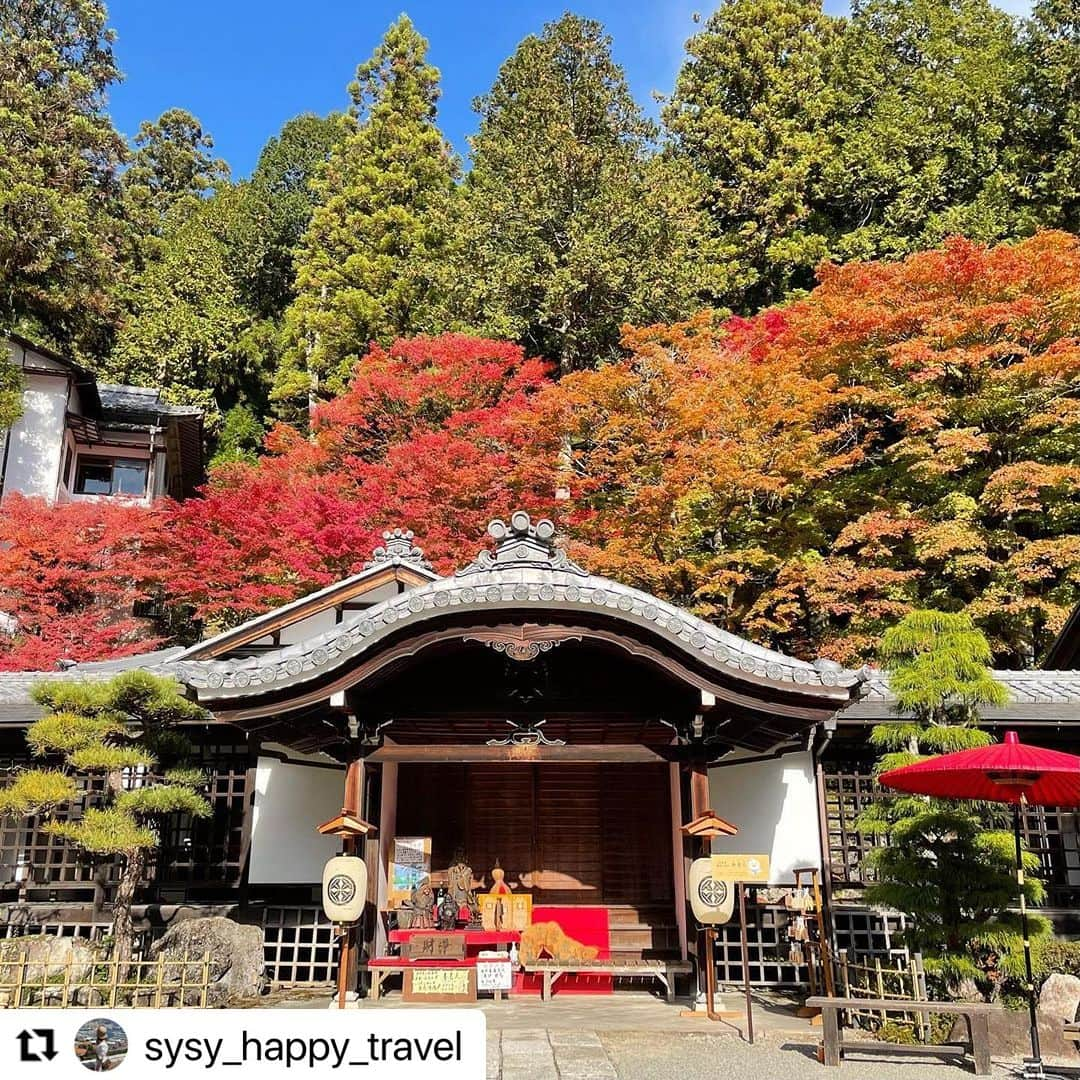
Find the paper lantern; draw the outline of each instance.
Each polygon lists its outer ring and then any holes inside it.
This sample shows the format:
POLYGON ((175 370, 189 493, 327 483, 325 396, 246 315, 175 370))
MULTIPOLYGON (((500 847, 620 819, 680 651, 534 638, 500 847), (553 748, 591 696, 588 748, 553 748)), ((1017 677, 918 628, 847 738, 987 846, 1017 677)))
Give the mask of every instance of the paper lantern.
POLYGON ((688 890, 692 911, 696 920, 701 924, 712 925, 727 923, 732 918, 735 895, 735 886, 733 882, 712 877, 712 860, 706 857, 695 860, 691 864, 688 881, 688 890))
POLYGON ((359 919, 364 909, 367 897, 367 868, 363 859, 355 856, 335 856, 326 863, 323 874, 323 909, 328 919, 336 923, 352 923, 359 919))

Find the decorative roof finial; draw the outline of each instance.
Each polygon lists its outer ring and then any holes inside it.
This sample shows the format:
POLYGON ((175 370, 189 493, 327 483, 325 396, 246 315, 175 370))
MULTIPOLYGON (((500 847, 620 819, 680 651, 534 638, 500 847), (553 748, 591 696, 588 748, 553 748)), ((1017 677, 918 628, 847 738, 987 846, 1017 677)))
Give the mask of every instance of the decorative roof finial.
POLYGON ((366 562, 364 568, 368 569, 376 566, 408 564, 431 570, 431 564, 425 557, 421 548, 413 543, 414 535, 411 530, 394 529, 383 533, 384 545, 375 548, 371 559, 366 562))
POLYGON ((509 523, 497 518, 489 523, 487 532, 496 542, 495 552, 482 551, 473 563, 457 572, 457 576, 490 570, 528 566, 569 572, 582 576, 588 576, 586 571, 571 561, 563 550, 554 543, 555 525, 548 519, 540 519, 534 525, 528 512, 518 510, 511 515, 509 523))

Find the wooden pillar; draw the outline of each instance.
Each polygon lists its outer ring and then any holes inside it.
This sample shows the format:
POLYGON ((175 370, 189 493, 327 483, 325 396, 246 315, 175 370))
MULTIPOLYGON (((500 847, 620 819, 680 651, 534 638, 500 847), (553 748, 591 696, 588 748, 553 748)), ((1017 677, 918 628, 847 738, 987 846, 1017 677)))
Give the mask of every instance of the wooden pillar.
POLYGON ((669 767, 671 802, 672 846, 674 883, 675 909, 681 959, 684 963, 689 957, 686 885, 689 863, 684 850, 684 837, 681 830, 683 812, 682 807, 681 776, 678 764, 672 762, 669 767))
POLYGON ((381 767, 363 762, 362 817, 377 827, 374 835, 369 835, 363 840, 362 853, 366 864, 368 881, 368 906, 363 925, 362 950, 365 960, 376 956, 376 941, 379 923, 378 899, 380 862, 379 858, 382 824, 379 814, 380 803, 381 767))
POLYGON ((707 763, 703 757, 698 757, 691 762, 691 819, 695 819, 710 809, 710 796, 707 763))
MULTIPOLYGON (((357 989, 360 945, 363 923, 362 918, 358 925, 343 926, 339 929, 338 1008, 344 1008, 347 994, 357 989)), ((364 769, 362 759, 356 758, 348 764, 345 775, 341 815, 359 819, 363 799, 364 769)), ((362 853, 362 843, 354 836, 343 836, 341 855, 354 856, 362 853)))
POLYGON ((377 926, 375 940, 376 956, 386 955, 388 943, 386 925, 381 913, 387 910, 394 835, 396 831, 397 794, 398 782, 398 766, 396 762, 385 762, 383 766, 379 821, 379 859, 377 893, 377 926))
MULTIPOLYGON (((702 755, 691 760, 690 773, 690 819, 694 820, 710 809, 710 799, 707 762, 702 755)), ((707 958, 712 956, 712 950, 706 947, 704 936, 705 932, 698 929, 695 935, 695 953, 698 960, 697 968, 699 992, 707 995, 712 981, 707 970, 707 958)), ((690 841, 689 859, 694 859, 711 852, 711 840, 704 838, 699 842, 690 841)), ((712 1010, 713 1002, 709 1000, 707 1009, 712 1010)))

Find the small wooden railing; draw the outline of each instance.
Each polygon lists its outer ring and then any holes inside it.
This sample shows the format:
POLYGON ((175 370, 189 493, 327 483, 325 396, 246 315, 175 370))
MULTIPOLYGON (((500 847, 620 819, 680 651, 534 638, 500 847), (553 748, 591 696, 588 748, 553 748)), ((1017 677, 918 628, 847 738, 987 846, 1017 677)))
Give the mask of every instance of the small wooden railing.
POLYGON ((134 959, 124 962, 111 957, 88 959, 69 956, 61 963, 30 957, 28 948, 8 944, 0 957, 0 1008, 130 1007, 135 1008, 189 1007, 206 1008, 211 981, 211 954, 207 952, 198 957, 179 958, 162 956, 152 959, 134 959))

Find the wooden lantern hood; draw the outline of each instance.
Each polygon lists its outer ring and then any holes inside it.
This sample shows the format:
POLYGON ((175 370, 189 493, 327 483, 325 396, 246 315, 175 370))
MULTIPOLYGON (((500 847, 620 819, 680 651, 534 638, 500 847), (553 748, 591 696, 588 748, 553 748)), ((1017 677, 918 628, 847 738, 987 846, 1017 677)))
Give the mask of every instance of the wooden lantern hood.
POLYGON ((711 809, 707 809, 691 821, 683 825, 680 830, 684 836, 703 839, 712 839, 724 836, 733 836, 738 834, 738 827, 721 818, 711 809))

